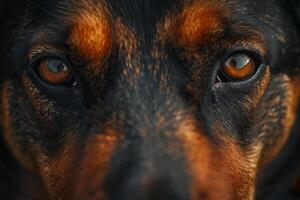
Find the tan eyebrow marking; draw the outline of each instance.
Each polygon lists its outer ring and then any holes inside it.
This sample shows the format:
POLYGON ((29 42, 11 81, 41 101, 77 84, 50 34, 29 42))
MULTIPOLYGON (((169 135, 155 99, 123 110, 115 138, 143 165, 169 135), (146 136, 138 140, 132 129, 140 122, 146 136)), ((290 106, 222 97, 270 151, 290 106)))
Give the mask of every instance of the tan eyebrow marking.
POLYGON ((102 61, 110 54, 112 47, 112 33, 110 25, 104 14, 99 13, 96 11, 92 11, 83 14, 76 18, 75 24, 72 28, 69 38, 71 45, 75 48, 75 52, 80 56, 89 61, 97 62, 102 61))
POLYGON ((180 45, 187 46, 193 46, 210 42, 214 41, 221 37, 224 33, 224 18, 223 18, 226 13, 226 11, 215 5, 207 4, 194 4, 184 9, 177 19, 177 25, 175 28, 175 34, 174 34, 176 42, 180 45))

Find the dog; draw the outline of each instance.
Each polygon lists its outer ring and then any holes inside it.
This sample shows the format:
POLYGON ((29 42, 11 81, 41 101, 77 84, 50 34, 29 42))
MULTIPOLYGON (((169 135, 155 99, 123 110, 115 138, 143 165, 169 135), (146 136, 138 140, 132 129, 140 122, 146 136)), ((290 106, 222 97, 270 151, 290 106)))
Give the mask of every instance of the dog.
POLYGON ((1 96, 0 199, 67 199, 157 200, 211 200, 300 199, 299 189, 300 163, 300 123, 298 110, 300 86, 300 9, 298 1, 271 0, 265 1, 236 0, 44 0, 13 0, 1 2, 4 6, 1 12, 1 80, 1 96))

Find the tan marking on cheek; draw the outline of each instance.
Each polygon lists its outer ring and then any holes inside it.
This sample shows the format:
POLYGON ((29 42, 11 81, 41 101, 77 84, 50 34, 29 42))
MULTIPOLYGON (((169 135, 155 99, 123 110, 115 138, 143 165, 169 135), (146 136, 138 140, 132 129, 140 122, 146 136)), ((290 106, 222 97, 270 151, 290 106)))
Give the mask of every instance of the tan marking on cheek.
POLYGON ((1 116, 0 121, 1 119, 1 124, 3 132, 3 137, 10 150, 21 165, 26 169, 31 172, 36 172, 36 167, 32 159, 32 158, 24 153, 21 147, 18 143, 17 139, 14 134, 14 129, 13 131, 10 113, 9 96, 9 89, 10 85, 9 82, 4 82, 2 86, 1 101, 1 109, 0 107, 1 116))
POLYGON ((208 199, 216 200, 219 199, 241 199, 251 199, 254 191, 255 168, 249 167, 249 163, 246 161, 246 157, 235 142, 231 139, 222 139, 224 144, 216 145, 211 143, 205 135, 195 128, 195 123, 192 121, 186 121, 180 126, 181 137, 186 153, 188 169, 191 177, 191 191, 192 199, 202 199, 204 196, 208 199))
POLYGON ((57 112, 57 107, 54 101, 50 101, 37 87, 32 81, 31 79, 30 79, 24 74, 21 79, 23 85, 26 93, 31 102, 33 108, 36 114, 36 115, 43 123, 48 129, 50 131, 56 131, 51 129, 53 129, 53 124, 51 116, 54 116, 57 112))
POLYGON ((75 48, 75 52, 76 52, 83 58, 88 60, 86 61, 101 63, 107 58, 110 53, 112 49, 112 39, 111 28, 108 21, 104 15, 98 13, 92 12, 88 14, 83 14, 76 18, 75 23, 71 31, 69 38, 71 45, 75 48))
POLYGON ((79 152, 80 149, 78 143, 78 138, 69 137, 65 138, 66 142, 58 153, 54 155, 48 156, 50 155, 45 155, 41 149, 37 149, 34 155, 37 161, 39 173, 48 192, 51 199, 70 199, 70 198, 74 192, 75 182, 75 178, 74 174, 77 172, 77 168, 76 168, 80 153, 79 152))
POLYGON ((245 96, 244 101, 243 108, 245 113, 251 113, 256 111, 268 87, 270 82, 271 74, 270 67, 267 67, 266 71, 264 73, 263 77, 253 85, 253 86, 250 93, 245 96))
POLYGON ((261 81, 259 82, 257 87, 256 87, 254 91, 253 89, 251 96, 255 99, 252 101, 256 103, 254 104, 258 104, 261 100, 261 99, 265 93, 268 86, 270 82, 271 74, 270 66, 267 66, 266 72, 264 74, 261 81))
POLYGON ((105 199, 106 195, 103 187, 104 187, 105 178, 110 168, 111 158, 112 160, 114 150, 118 139, 117 133, 110 129, 108 129, 104 132, 94 136, 91 136, 86 143, 86 147, 85 151, 83 155, 83 160, 80 166, 80 170, 77 179, 77 184, 76 188, 74 195, 72 199, 105 199))
POLYGON ((281 123, 284 128, 282 131, 282 137, 276 142, 275 147, 269 154, 267 158, 266 158, 262 161, 261 166, 265 165, 274 159, 280 152, 284 146, 287 142, 296 119, 298 107, 299 106, 300 88, 300 79, 298 75, 298 77, 294 77, 292 78, 286 75, 285 75, 281 78, 283 79, 285 84, 286 84, 286 96, 285 105, 280 105, 286 107, 285 113, 285 117, 282 119, 281 123))
POLYGON ((282 123, 284 124, 288 123, 286 127, 287 130, 285 131, 289 132, 290 127, 294 124, 297 109, 299 105, 300 91, 300 76, 298 76, 296 77, 290 78, 289 83, 289 87, 288 91, 289 91, 287 102, 288 106, 287 111, 287 116, 285 122, 282 123))
POLYGON ((178 20, 178 25, 175 29, 175 39, 179 45, 194 47, 196 45, 204 44, 215 41, 222 36, 224 32, 224 28, 223 19, 221 15, 225 11, 213 5, 207 4, 197 4, 189 7, 184 10, 178 20))

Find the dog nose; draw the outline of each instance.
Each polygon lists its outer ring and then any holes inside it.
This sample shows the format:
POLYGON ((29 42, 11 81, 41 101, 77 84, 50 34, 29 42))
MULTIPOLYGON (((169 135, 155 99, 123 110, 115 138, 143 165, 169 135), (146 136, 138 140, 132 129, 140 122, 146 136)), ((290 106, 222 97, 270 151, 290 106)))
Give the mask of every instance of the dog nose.
POLYGON ((160 200, 172 199, 177 200, 185 200, 189 199, 188 196, 188 194, 185 194, 184 187, 183 187, 180 189, 177 185, 177 183, 172 183, 170 179, 169 181, 166 177, 165 179, 161 179, 151 182, 148 183, 148 185, 145 185, 144 198, 142 196, 142 199, 153 200, 153 199, 160 200))
POLYGON ((161 178, 154 180, 150 178, 149 179, 145 178, 142 182, 134 180, 132 180, 134 182, 129 183, 128 183, 122 188, 122 192, 118 192, 119 196, 112 199, 125 200, 165 200, 169 199, 176 200, 189 200, 189 194, 184 185, 180 186, 181 183, 179 182, 176 183, 171 180, 168 178, 161 178))

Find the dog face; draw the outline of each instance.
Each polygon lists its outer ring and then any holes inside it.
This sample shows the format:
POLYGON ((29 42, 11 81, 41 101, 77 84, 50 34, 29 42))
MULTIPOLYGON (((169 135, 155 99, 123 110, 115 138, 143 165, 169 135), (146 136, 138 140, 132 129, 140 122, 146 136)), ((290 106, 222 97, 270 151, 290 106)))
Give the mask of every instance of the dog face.
POLYGON ((3 138, 18 162, 27 170, 39 177, 36 181, 42 185, 50 199, 247 199, 253 199, 255 192, 256 179, 260 169, 274 159, 289 137, 291 128, 294 123, 298 101, 299 73, 298 51, 300 46, 295 17, 289 14, 278 1, 218 0, 170 0, 140 1, 72 0, 56 1, 18 2, 13 18, 16 24, 7 29, 5 52, 8 55, 3 70, 5 74, 1 92, 1 109, 3 138))

